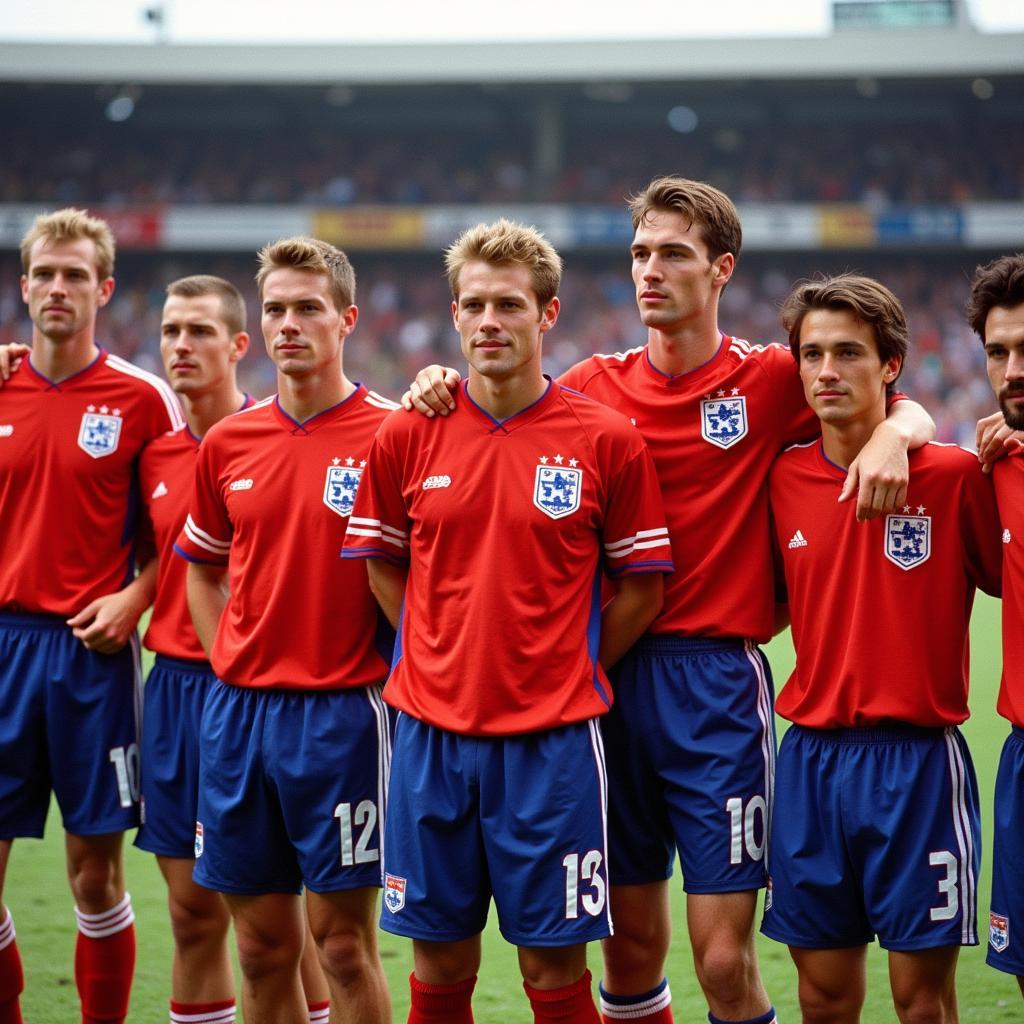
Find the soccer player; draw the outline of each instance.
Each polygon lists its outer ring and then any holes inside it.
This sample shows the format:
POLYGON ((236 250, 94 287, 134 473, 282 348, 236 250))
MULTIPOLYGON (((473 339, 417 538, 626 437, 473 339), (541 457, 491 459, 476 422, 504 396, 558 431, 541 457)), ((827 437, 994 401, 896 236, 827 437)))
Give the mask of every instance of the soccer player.
POLYGON ((890 291, 874 280, 849 274, 798 285, 783 305, 782 317, 809 404, 821 420, 821 440, 786 450, 775 463, 768 481, 775 540, 790 608, 797 665, 777 700, 777 712, 793 723, 780 745, 769 844, 770 880, 762 931, 789 946, 799 976, 799 997, 804 1022, 858 1022, 865 994, 866 944, 876 936, 889 953, 889 973, 896 1014, 904 1022, 956 1022, 955 969, 961 945, 976 945, 976 889, 980 836, 977 786, 969 753, 957 726, 968 717, 968 626, 976 587, 999 594, 1001 553, 995 494, 975 455, 952 445, 928 445, 910 454, 911 480, 903 507, 865 525, 836 500, 850 465, 885 415, 888 395, 907 356, 907 329, 902 307, 890 291))
POLYGON ((398 714, 385 837, 385 890, 382 928, 413 939, 410 1024, 472 1022, 471 998, 480 961, 480 936, 493 895, 503 935, 515 946, 535 1022, 598 1022, 586 964, 586 942, 608 934, 604 758, 596 718, 606 712, 613 696, 605 673, 657 614, 671 557, 653 464, 640 435, 622 416, 542 375, 541 342, 558 318, 561 259, 535 230, 503 220, 469 229, 446 251, 454 322, 470 369, 461 402, 451 417, 431 420, 398 412, 378 432, 346 539, 345 557, 367 558, 371 584, 399 633, 395 663, 385 693, 398 714), (617 583, 616 593, 601 612, 602 567, 617 583))
MULTIPOLYGON (((665 502, 677 571, 666 581, 664 606, 647 633, 614 670, 617 701, 602 723, 609 766, 609 834, 614 935, 603 942, 602 1008, 605 1020, 671 1024, 671 994, 664 971, 671 933, 668 881, 677 849, 687 894, 687 915, 696 971, 713 1021, 769 1023, 775 1015, 759 976, 754 939, 757 888, 764 885, 764 840, 775 764, 770 667, 756 646, 774 632, 774 600, 766 480, 771 461, 785 446, 817 432, 790 355, 782 345, 754 346, 719 331, 718 305, 741 250, 741 227, 736 209, 724 192, 702 183, 671 176, 655 180, 630 203, 633 222, 632 273, 639 313, 649 332, 647 345, 623 354, 594 356, 572 367, 560 380, 632 418, 651 449, 665 502)), ((899 401, 850 468, 841 500, 858 493, 857 516, 865 519, 902 504, 907 482, 906 447, 930 440, 934 427, 920 405, 899 401)), ((417 377, 409 403, 432 416, 455 406, 446 386, 457 379, 455 372, 434 366, 417 377)))
POLYGON ((381 620, 363 569, 337 559, 372 436, 393 404, 344 377, 343 344, 356 325, 355 276, 346 254, 318 240, 293 237, 263 248, 257 278, 266 346, 278 372, 278 394, 212 426, 199 449, 193 504, 175 549, 188 560, 187 597, 197 634, 219 679, 208 692, 202 720, 195 881, 224 894, 235 924, 243 977, 243 1010, 247 1024, 298 1024, 307 1018, 297 971, 305 933, 299 891, 305 884, 309 919, 331 992, 331 1019, 337 1024, 377 1024, 390 1019, 389 998, 376 944, 375 906, 381 880, 379 832, 390 751, 388 715, 379 694, 390 657, 390 629, 381 620))
MULTIPOLYGON (((987 963, 1015 976, 1024 995, 1024 878, 1019 867, 1024 860, 1024 637, 1024 449, 1017 440, 1009 446, 1008 456, 995 463, 993 477, 1002 526, 1003 556, 1003 673, 997 710, 1010 721, 1012 728, 1003 748, 996 782, 993 851, 993 875, 987 963)), ((1008 427, 1024 431, 1024 254, 999 258, 976 271, 967 310, 968 320, 984 344, 989 378, 1008 427)))
MULTIPOLYGON (((75 972, 84 1023, 125 1020, 135 957, 134 914, 123 883, 122 832, 137 823, 138 618, 151 601, 155 562, 135 577, 136 463, 144 444, 183 424, 179 406, 167 384, 99 348, 95 339, 97 313, 113 296, 114 239, 106 223, 79 210, 67 209, 37 217, 21 242, 22 292, 33 325, 32 348, 0 393, 0 522, 19 525, 0 562, 0 891, 14 837, 42 835, 53 787, 63 816, 68 871, 78 925, 75 972)), ((19 996, 24 983, 10 910, 0 903, 0 1023, 20 1022, 19 996)))

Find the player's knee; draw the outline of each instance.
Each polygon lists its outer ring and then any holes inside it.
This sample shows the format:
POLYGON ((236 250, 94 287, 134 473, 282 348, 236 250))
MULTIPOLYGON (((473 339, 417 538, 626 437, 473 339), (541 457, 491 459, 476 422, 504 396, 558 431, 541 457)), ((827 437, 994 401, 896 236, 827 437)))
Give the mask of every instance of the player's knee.
POLYGON ((283 941, 281 937, 273 934, 255 934, 236 928, 236 933, 239 965, 243 975, 252 982, 284 971, 298 971, 301 954, 301 945, 283 941))
POLYGON ((656 972, 659 964, 663 965, 668 954, 671 938, 670 923, 661 921, 660 915, 647 913, 617 914, 613 906, 615 929, 614 936, 601 941, 606 971, 614 973, 632 973, 638 970, 647 970, 653 964, 656 972))
POLYGON ((343 986, 360 984, 367 974, 374 968, 376 956, 370 940, 364 930, 357 928, 338 928, 317 939, 320 960, 324 970, 337 982, 343 986))
POLYGON ((101 912, 114 906, 123 896, 120 885, 120 875, 117 864, 110 859, 100 856, 80 858, 69 870, 69 881, 76 904, 81 909, 87 912, 101 912))
POLYGON ((824 985, 801 975, 799 983, 799 1000, 803 1024, 833 1024, 836 1020, 859 1020, 859 1013, 865 997, 864 986, 855 983, 824 985))
POLYGON ((948 1024, 953 1018, 947 1012, 947 1002, 939 993, 926 990, 918 990, 901 999, 894 996, 894 1004, 900 1024, 948 1024))
POLYGON ((169 902, 170 919, 174 941, 179 950, 186 950, 221 942, 226 940, 230 918, 227 908, 219 897, 211 892, 198 896, 194 895, 172 898, 169 902))
POLYGON ((757 975, 756 962, 745 944, 729 942, 725 938, 711 942, 695 959, 696 974, 704 992, 714 996, 718 1002, 743 1001, 757 975))

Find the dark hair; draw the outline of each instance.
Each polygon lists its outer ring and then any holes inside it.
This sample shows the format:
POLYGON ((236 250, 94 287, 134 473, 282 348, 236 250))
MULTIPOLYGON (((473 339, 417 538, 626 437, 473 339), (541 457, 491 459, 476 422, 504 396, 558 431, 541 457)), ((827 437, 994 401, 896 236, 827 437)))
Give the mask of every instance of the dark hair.
POLYGON ((783 304, 781 314, 782 325, 788 334, 791 351, 798 364, 800 353, 800 331, 805 316, 813 310, 848 310, 859 321, 868 325, 873 329, 880 361, 884 363, 897 356, 900 360, 900 374, 908 350, 909 336, 905 314, 900 302, 891 291, 874 279, 850 273, 798 282, 783 304))
POLYGON ((967 318, 973 330, 985 341, 985 325, 988 314, 993 307, 1013 307, 1024 303, 1024 253, 1000 257, 983 266, 977 267, 966 309, 967 318))
POLYGON ((243 297, 236 287, 225 279, 211 275, 191 275, 171 282, 166 288, 166 294, 170 297, 196 298, 212 295, 220 298, 221 306, 221 317, 231 336, 244 332, 246 328, 246 311, 243 297))

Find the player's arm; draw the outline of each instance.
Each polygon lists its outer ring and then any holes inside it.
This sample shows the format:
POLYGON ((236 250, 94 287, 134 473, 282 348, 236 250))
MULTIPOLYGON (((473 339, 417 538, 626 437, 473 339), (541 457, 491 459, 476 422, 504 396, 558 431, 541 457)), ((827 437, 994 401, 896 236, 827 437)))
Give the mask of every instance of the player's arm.
POLYGON ((976 446, 983 471, 988 473, 999 459, 1024 444, 1024 431, 1016 431, 1007 425, 1002 412, 997 412, 978 421, 976 429, 976 446))
POLYGON ((444 416, 455 408, 455 396, 461 376, 456 369, 432 364, 420 371, 401 399, 402 407, 408 411, 416 411, 430 418, 437 414, 444 416))
POLYGON ((370 589, 393 628, 397 630, 408 577, 408 565, 401 566, 378 558, 368 558, 366 562, 370 589))
POLYGON ((936 434, 934 421, 922 406, 910 400, 903 400, 891 404, 886 420, 878 426, 856 459, 851 463, 839 500, 846 501, 857 495, 856 514, 858 521, 868 520, 886 512, 892 512, 905 504, 909 478, 908 450, 920 447, 932 440, 936 434))
POLYGON ((31 352, 31 347, 21 344, 12 343, 0 345, 0 387, 20 365, 22 359, 31 352))
POLYGON ((226 568, 219 565, 190 561, 186 573, 186 593, 188 606, 197 635, 203 648, 209 657, 212 650, 218 624, 228 599, 228 591, 225 584, 226 568))
POLYGON ((74 635, 90 650, 103 654, 114 654, 127 644, 145 610, 152 604, 155 596, 158 559, 152 556, 131 583, 121 590, 95 599, 67 621, 74 635))
POLYGON ((617 663, 655 619, 662 606, 663 600, 664 578, 660 572, 647 573, 636 573, 623 576, 616 581, 616 595, 602 611, 599 662, 606 671, 617 663))

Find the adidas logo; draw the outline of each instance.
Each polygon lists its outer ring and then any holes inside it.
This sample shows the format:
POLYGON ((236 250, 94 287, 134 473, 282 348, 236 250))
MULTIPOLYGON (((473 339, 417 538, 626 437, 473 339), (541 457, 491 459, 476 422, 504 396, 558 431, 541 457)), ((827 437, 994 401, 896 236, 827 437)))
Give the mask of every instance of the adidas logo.
POLYGON ((234 481, 229 484, 229 490, 234 492, 252 489, 254 481, 250 478, 243 478, 234 481))
POLYGON ((788 549, 794 549, 808 546, 808 542, 805 538, 800 530, 798 529, 788 543, 788 549))
POLYGON ((151 495, 152 499, 156 499, 167 495, 169 492, 165 482, 161 480, 159 484, 156 486, 151 495))
POLYGON ((1002 534, 1002 542, 1005 544, 1010 544, 1012 539, 1010 530, 1007 528, 1005 528, 1002 534))

